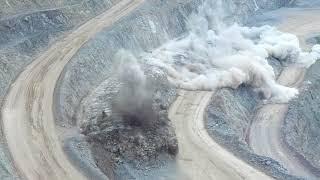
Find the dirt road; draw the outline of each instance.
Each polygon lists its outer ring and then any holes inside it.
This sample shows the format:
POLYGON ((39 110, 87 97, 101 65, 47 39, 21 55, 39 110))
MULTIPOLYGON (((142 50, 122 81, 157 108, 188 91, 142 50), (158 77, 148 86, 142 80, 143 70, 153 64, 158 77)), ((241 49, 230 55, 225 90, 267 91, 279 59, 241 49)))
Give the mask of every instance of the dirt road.
POLYGON ((23 71, 12 85, 3 106, 2 113, 3 127, 8 146, 12 156, 14 163, 23 179, 38 180, 49 180, 86 179, 78 170, 73 167, 64 153, 57 135, 55 127, 55 121, 53 113, 53 96, 56 83, 64 67, 72 57, 81 47, 85 43, 94 35, 102 29, 111 25, 116 21, 127 14, 144 1, 142 0, 122 0, 116 5, 104 13, 86 23, 74 31, 61 41, 55 44, 32 63, 23 71))
POLYGON ((178 163, 180 171, 193 180, 199 179, 204 180, 211 180, 216 179, 223 180, 250 179, 254 180, 259 179, 272 179, 245 163, 226 150, 214 141, 209 135, 206 130, 204 122, 204 114, 213 92, 183 91, 181 91, 178 98, 170 108, 169 117, 172 120, 175 127, 179 145, 178 163))
MULTIPOLYGON (((178 161, 182 171, 186 173, 190 179, 268 179, 271 178, 267 176, 243 162, 230 153, 211 139, 204 128, 203 116, 206 107, 213 93, 214 92, 189 92, 183 91, 170 110, 170 118, 173 122, 175 126, 179 144, 179 149, 178 161)), ((252 126, 250 137, 251 141, 250 146, 259 154, 269 156, 279 161, 287 167, 291 173, 304 176, 313 177, 312 173, 296 159, 292 157, 286 148, 281 142, 280 133, 281 126, 289 105, 283 104, 265 105, 257 114, 256 119, 252 126)), ((320 15, 320 10, 314 9, 307 10, 297 9, 283 15, 283 21, 278 25, 281 30, 295 34, 302 40, 311 34, 320 32, 320 22, 317 20, 320 15)), ((283 71, 278 82, 284 85, 295 87, 299 86, 303 80, 306 69, 296 66, 290 66, 283 71)), ((301 43, 303 48, 307 49, 308 45, 303 41, 301 43)))
MULTIPOLYGON (((310 179, 317 179, 313 172, 307 167, 290 151, 281 138, 281 128, 288 109, 288 104, 270 104, 264 106, 258 111, 251 127, 250 136, 250 145, 255 153, 273 158, 281 163, 292 174, 309 178, 310 179)), ((283 31, 292 33, 298 36, 304 49, 308 49, 309 48, 304 40, 311 34, 318 33, 320 32, 320 23, 318 19, 320 16, 320 9, 297 9, 295 10, 291 10, 284 13, 283 21, 279 27, 283 31)), ((289 66, 281 74, 278 80, 280 84, 293 87, 299 87, 303 80, 306 69, 295 66, 289 66)))
POLYGON ((302 48, 306 50, 310 49, 311 46, 307 44, 305 40, 311 35, 320 33, 320 23, 319 18, 320 12, 320 8, 296 8, 298 9, 293 8, 286 11, 285 9, 281 9, 279 14, 281 19, 281 24, 277 25, 280 30, 284 32, 288 32, 297 35, 300 40, 300 44, 302 48))

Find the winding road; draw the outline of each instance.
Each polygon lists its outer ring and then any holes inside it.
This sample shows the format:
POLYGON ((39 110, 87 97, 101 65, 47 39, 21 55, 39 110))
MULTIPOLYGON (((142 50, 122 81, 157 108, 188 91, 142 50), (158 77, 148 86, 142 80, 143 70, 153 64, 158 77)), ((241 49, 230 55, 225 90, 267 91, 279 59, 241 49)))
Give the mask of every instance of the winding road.
POLYGON ((18 172, 23 179, 36 180, 62 180, 75 179, 79 180, 87 178, 72 165, 62 150, 62 146, 58 138, 55 126, 55 120, 53 112, 53 100, 54 90, 58 79, 65 66, 68 62, 83 45, 92 37, 103 29, 110 26, 116 21, 130 12, 143 2, 143 0, 122 0, 104 13, 92 19, 52 46, 44 53, 30 64, 25 69, 11 86, 6 98, 1 112, 3 129, 9 149, 18 172))
MULTIPOLYGON (((180 95, 170 109, 169 117, 173 122, 176 130, 179 146, 178 162, 182 172, 186 173, 191 179, 272 179, 255 169, 236 157, 218 144, 210 137, 206 131, 203 118, 206 107, 214 92, 199 92, 181 91, 180 95)), ((250 137, 250 145, 257 154, 268 156, 277 160, 287 168, 291 174, 312 178, 316 176, 297 159, 292 156, 286 147, 281 141, 280 133, 282 123, 288 109, 288 104, 271 104, 262 107, 255 117, 255 120, 251 128, 250 137)), ((311 34, 320 32, 320 21, 317 20, 320 15, 320 9, 294 9, 283 15, 281 23, 278 26, 280 30, 292 33, 297 35, 301 41, 302 46, 305 50, 309 48, 305 42, 306 37, 311 34)), ((298 87, 303 80, 306 69, 293 65, 284 69, 278 80, 280 84, 293 87, 298 87)))
MULTIPOLYGON (((118 20, 140 5, 144 0, 121 0, 119 3, 104 13, 82 25, 61 41, 57 43, 27 66, 12 85, 6 98, 1 112, 3 128, 7 143, 16 167, 22 178, 32 180, 61 180, 76 179, 88 179, 70 163, 63 151, 56 131, 53 110, 53 99, 54 91, 57 81, 65 66, 80 48, 92 37, 104 28, 110 26, 118 20)), ((169 116, 172 120, 176 129, 179 145, 178 163, 182 171, 186 173, 190 179, 199 179, 203 180, 210 179, 271 179, 270 177, 248 165, 215 142, 206 131, 203 118, 206 107, 214 92, 181 91, 179 96, 170 109, 169 116)), ((273 130, 279 131, 274 125, 279 128, 287 108, 284 104, 280 109, 277 105, 264 106, 265 110, 258 114, 259 120, 251 134, 251 145, 256 152, 263 154, 262 150, 256 147, 273 146, 280 142, 278 138, 277 133, 273 134, 273 130), (278 114, 268 119, 263 113, 274 114, 278 114), (255 142, 255 137, 261 137, 261 141, 255 142), (274 142, 265 137, 276 138, 274 142), (260 125, 261 121, 267 124, 260 125)), ((320 14, 305 12, 301 15, 310 14, 309 25, 304 17, 293 17, 282 26, 287 28, 282 30, 294 33, 302 37, 313 30, 319 32, 320 24, 310 20, 318 18, 320 14)), ((301 79, 304 70, 290 67, 281 74, 280 83, 287 83, 291 80, 290 85, 298 85, 297 79, 301 79)), ((281 144, 276 148, 271 148, 269 155, 274 158, 287 156, 283 150, 281 144)), ((297 169, 296 162, 291 159, 278 160, 286 165, 294 163, 293 171, 297 169)))
MULTIPOLYGON (((313 172, 299 158, 294 155, 283 141, 281 134, 281 128, 288 110, 288 104, 268 104, 259 109, 255 117, 251 127, 250 138, 250 145, 255 153, 273 158, 278 161, 287 168, 290 174, 305 177, 309 179, 318 179, 317 175, 313 172)), ((285 12, 282 23, 279 27, 281 31, 293 33, 297 35, 301 42, 302 48, 306 49, 311 48, 304 42, 309 35, 320 32, 320 24, 319 20, 320 14, 320 9, 294 9, 289 11, 285 12)), ((297 88, 302 84, 306 70, 306 69, 293 65, 285 68, 278 79, 278 83, 284 85, 297 88)))
POLYGON ((265 180, 271 178, 250 166, 229 152, 213 140, 209 135, 206 130, 204 122, 204 114, 207 106, 214 92, 184 91, 182 90, 176 101, 170 108, 169 117, 172 121, 175 127, 179 145, 178 164, 180 171, 184 173, 188 178, 194 180, 198 179, 205 180, 211 180, 215 179, 220 180, 225 180, 248 179, 254 180, 261 179, 265 180))

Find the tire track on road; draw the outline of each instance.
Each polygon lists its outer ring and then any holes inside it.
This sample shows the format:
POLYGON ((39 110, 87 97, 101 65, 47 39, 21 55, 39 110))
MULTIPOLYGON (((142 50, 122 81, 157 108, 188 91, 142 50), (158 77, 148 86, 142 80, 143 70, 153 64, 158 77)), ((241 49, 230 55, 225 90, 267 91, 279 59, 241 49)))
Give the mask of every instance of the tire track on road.
POLYGON ((61 41, 57 43, 30 64, 25 69, 11 86, 3 105, 1 114, 3 123, 3 128, 7 143, 15 165, 23 178, 33 180, 50 180, 85 179, 87 178, 71 164, 64 153, 55 128, 55 120, 53 112, 53 96, 56 83, 65 66, 81 47, 93 36, 104 28, 108 27, 144 2, 143 0, 121 0, 106 12, 92 19, 74 31, 61 41))

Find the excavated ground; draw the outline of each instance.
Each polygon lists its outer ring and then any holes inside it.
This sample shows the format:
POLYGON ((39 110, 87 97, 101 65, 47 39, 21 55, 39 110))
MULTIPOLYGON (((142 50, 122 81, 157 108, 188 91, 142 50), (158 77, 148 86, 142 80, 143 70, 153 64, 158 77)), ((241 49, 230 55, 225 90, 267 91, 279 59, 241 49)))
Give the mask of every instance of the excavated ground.
MULTIPOLYGON (((317 98, 310 98, 310 94, 314 97, 318 97, 314 93, 317 86, 317 77, 315 69, 318 63, 309 70, 306 80, 312 82, 310 86, 304 85, 301 91, 301 95, 289 104, 289 113, 287 117, 288 104, 276 104, 262 105, 258 96, 247 87, 243 87, 237 90, 232 90, 224 89, 215 94, 209 107, 207 117, 207 126, 209 134, 227 147, 233 152, 273 176, 280 179, 291 179, 296 178, 288 175, 291 174, 309 179, 317 179, 319 176, 317 166, 317 136, 315 133, 318 126, 314 113, 317 106, 317 98), (306 104, 310 105, 305 108, 306 104)), ((320 29, 316 20, 320 9, 314 8, 310 9, 297 8, 287 9, 281 9, 274 12, 269 12, 252 20, 252 24, 267 24, 277 25, 282 31, 291 32, 297 35, 301 41, 301 45, 305 50, 311 46, 305 42, 311 36, 309 43, 313 43, 318 39, 314 38, 320 29)), ((296 66, 285 67, 278 79, 279 83, 293 87, 298 87, 303 83, 306 69, 296 66)), ((271 63, 274 68, 282 69, 280 64, 271 63)))
MULTIPOLYGON (((42 37, 41 46, 46 47, 50 36, 55 36, 58 31, 66 31, 92 17, 97 2, 74 4, 65 4, 61 1, 56 2, 55 8, 45 8, 53 6, 50 2, 34 12, 29 12, 28 7, 34 8, 33 2, 26 1, 17 8, 25 13, 11 16, 14 11, 13 6, 20 3, 15 1, 3 3, 2 20, 5 30, 0 32, 4 35, 1 39, 6 62, 12 57, 17 57, 17 67, 10 67, 7 62, 0 71, 5 80, 1 85, 0 98, 4 95, 16 75, 30 62, 35 59, 18 77, 10 88, 2 109, 2 117, 4 134, 16 167, 23 178, 34 179, 86 179, 81 171, 92 179, 106 179, 97 166, 112 179, 152 179, 156 178, 175 179, 197 178, 208 179, 216 178, 221 179, 268 179, 269 177, 245 163, 212 140, 205 130, 202 115, 212 93, 208 92, 190 92, 180 95, 176 103, 169 112, 169 105, 174 101, 175 91, 163 78, 152 83, 156 84, 149 102, 142 109, 149 109, 148 113, 138 110, 135 115, 112 110, 114 97, 121 92, 121 83, 104 80, 109 78, 115 52, 124 47, 133 51, 135 55, 152 50, 170 39, 181 36, 187 31, 186 18, 198 5, 200 1, 154 1, 124 0, 105 2, 100 10, 111 8, 101 15, 89 21, 52 46, 37 58, 33 57, 42 49, 36 46, 38 37, 42 37), (48 30, 46 25, 39 27, 36 32, 27 31, 32 25, 40 22, 53 25, 48 30), (153 119, 152 125, 143 126, 140 120, 153 119), (86 137, 79 135, 78 122, 86 122, 82 127, 82 132, 86 137), (115 93, 106 95, 107 88, 110 82, 115 93), (177 159, 173 158, 177 152, 177 138, 180 149, 177 159), (43 31, 51 32, 45 35, 29 36, 33 34, 38 34, 43 31), (27 52, 21 55, 14 52, 23 50, 27 52), (67 22, 74 18, 74 23, 69 26, 67 22), (111 107, 111 111, 105 111, 107 106, 111 107), (173 131, 173 126, 177 131, 177 137, 173 131), (141 5, 137 11, 130 12, 141 5), (12 33, 12 29, 17 30, 16 34, 12 33), (171 117, 171 122, 167 117, 169 113, 171 117), (150 113, 157 118, 149 117, 150 113), (171 29, 174 24, 177 29, 171 29), (72 10, 72 14, 65 13, 72 10), (77 13, 82 14, 79 19, 77 13), (121 18, 120 22, 114 23, 121 18)), ((250 0, 244 2, 232 1, 225 2, 231 15, 229 20, 244 21, 253 14, 258 5, 266 9, 279 7, 288 1, 254 1, 257 5, 250 0)), ((274 177, 289 177, 279 164, 268 158, 260 158, 252 160, 281 172, 274 177)), ((232 92, 239 102, 253 94, 245 92, 232 92)), ((246 142, 249 129, 235 132, 243 137, 242 141, 246 142)), ((258 101, 258 97, 244 106, 249 109, 258 101)), ((222 96, 230 96, 229 91, 222 92, 222 96)), ((15 173, 11 168, 8 176, 15 173)), ((245 124, 250 124, 248 117, 245 124)), ((2 143, 5 150, 6 143, 2 143)))

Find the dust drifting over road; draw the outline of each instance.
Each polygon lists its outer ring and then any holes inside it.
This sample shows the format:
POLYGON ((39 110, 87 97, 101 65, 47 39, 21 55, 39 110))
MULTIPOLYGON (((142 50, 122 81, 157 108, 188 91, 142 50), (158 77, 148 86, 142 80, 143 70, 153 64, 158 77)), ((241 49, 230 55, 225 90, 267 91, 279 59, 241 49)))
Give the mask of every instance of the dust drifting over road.
MULTIPOLYGON (((299 176, 305 177, 309 179, 319 179, 319 172, 315 172, 305 165, 301 159, 295 156, 283 141, 281 134, 281 129, 288 110, 288 104, 269 104, 258 110, 251 127, 250 138, 250 145, 255 153, 273 158, 278 161, 288 169, 289 173, 299 176)), ((279 26, 281 30, 295 34, 298 36, 304 49, 311 48, 305 42, 309 35, 320 32, 320 24, 317 19, 320 15, 320 9, 297 9, 295 10, 285 11, 283 16, 284 20, 279 26)), ((298 88, 302 84, 306 70, 306 68, 310 66, 312 62, 309 62, 305 68, 297 65, 292 65, 284 69, 277 81, 280 84, 294 88, 298 88)), ((314 51, 318 51, 315 48, 314 51)))

